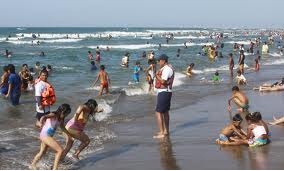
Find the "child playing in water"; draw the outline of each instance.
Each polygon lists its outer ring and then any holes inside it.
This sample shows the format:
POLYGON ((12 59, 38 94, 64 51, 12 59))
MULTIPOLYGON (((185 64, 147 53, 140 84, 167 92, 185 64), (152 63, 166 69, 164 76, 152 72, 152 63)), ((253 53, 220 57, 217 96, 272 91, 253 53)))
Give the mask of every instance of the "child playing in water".
POLYGON ((238 70, 237 73, 237 75, 235 79, 236 79, 238 85, 246 85, 247 84, 246 79, 240 70, 238 70))
POLYGON ((32 75, 30 75, 28 79, 28 86, 27 91, 33 91, 34 90, 34 86, 35 86, 34 80, 32 75))
POLYGON ((138 62, 137 60, 136 63, 134 67, 134 71, 133 78, 136 83, 139 83, 139 73, 141 69, 140 64, 139 60, 138 62))
POLYGON ((222 80, 220 79, 218 71, 216 71, 212 78, 213 83, 214 82, 218 82, 222 80))
POLYGON ((238 107, 238 111, 241 112, 247 112, 249 108, 249 101, 246 95, 241 91, 240 91, 238 86, 234 86, 232 89, 233 94, 229 100, 228 101, 228 111, 231 112, 231 101, 233 100, 238 107))
POLYGON ((192 76, 193 75, 193 71, 194 63, 191 63, 187 68, 186 74, 189 76, 192 76))
POLYGON ((226 145, 240 145, 240 142, 234 140, 239 139, 246 139, 246 134, 241 128, 241 126, 240 126, 243 120, 240 114, 236 114, 233 118, 231 123, 226 126, 222 129, 218 139, 216 141, 217 144, 226 145))
POLYGON ((99 79, 101 83, 99 94, 99 96, 103 96, 102 95, 104 89, 106 90, 106 94, 109 94, 109 85, 111 84, 110 79, 107 72, 105 72, 105 66, 103 65, 100 66, 100 71, 97 76, 96 81, 95 79, 94 86, 98 81, 99 79))

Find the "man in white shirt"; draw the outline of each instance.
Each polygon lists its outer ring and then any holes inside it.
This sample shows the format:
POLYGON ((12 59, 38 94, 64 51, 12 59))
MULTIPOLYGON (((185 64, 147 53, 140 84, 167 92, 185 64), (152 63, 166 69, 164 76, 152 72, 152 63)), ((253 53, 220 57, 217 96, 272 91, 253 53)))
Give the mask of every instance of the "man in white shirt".
POLYGON ((39 78, 36 82, 35 87, 35 92, 36 106, 36 110, 37 114, 36 115, 37 121, 36 126, 40 125, 39 124, 39 121, 41 117, 49 113, 50 113, 50 106, 43 106, 42 103, 42 94, 46 88, 46 84, 48 75, 48 72, 46 70, 42 70, 40 73, 39 78))
POLYGON ((264 45, 262 47, 262 54, 268 54, 269 52, 269 48, 266 41, 265 43, 264 41, 264 45))
POLYGON ((155 88, 157 89, 158 93, 157 97, 156 114, 157 123, 159 128, 159 132, 152 138, 162 138, 168 135, 169 133, 169 112, 171 103, 172 91, 172 87, 174 79, 174 71, 172 67, 168 64, 168 56, 164 54, 162 54, 158 59, 160 67, 159 71, 156 74, 156 79, 155 88))

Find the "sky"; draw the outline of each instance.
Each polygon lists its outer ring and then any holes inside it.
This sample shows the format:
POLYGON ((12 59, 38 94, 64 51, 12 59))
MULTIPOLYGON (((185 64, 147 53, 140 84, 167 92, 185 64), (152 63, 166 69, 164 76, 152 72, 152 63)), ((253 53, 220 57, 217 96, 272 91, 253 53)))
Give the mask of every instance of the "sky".
POLYGON ((248 27, 262 28, 279 27, 284 27, 284 1, 282 0, 191 0, 0 0, 0 27, 222 27, 229 27, 233 28, 248 27))

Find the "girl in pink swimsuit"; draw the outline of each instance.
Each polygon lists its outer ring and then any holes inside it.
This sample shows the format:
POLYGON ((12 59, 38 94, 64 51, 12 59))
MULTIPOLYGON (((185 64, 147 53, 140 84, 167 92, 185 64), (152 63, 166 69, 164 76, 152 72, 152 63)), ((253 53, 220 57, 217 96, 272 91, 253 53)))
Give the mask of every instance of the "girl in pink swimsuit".
POLYGON ((65 129, 64 125, 64 121, 65 117, 69 115, 71 111, 70 105, 68 104, 63 104, 54 112, 52 112, 42 117, 41 118, 39 122, 40 122, 40 126, 42 127, 40 134, 41 145, 40 150, 36 155, 34 158, 30 167, 32 169, 37 169, 36 166, 37 163, 47 151, 48 147, 52 149, 56 152, 53 168, 54 169, 58 169, 58 164, 62 154, 63 150, 63 149, 60 145, 53 137, 54 133, 55 134, 56 129, 60 124, 61 130, 67 134, 69 134, 67 130, 65 129))
POLYGON ((64 151, 62 155, 62 160, 70 150, 71 149, 75 139, 76 139, 82 142, 81 143, 78 148, 75 152, 73 156, 77 159, 79 159, 79 155, 82 150, 86 147, 87 147, 90 142, 90 140, 88 136, 83 131, 88 120, 90 116, 96 113, 96 112, 100 112, 104 110, 100 109, 99 111, 97 102, 93 99, 89 99, 85 104, 79 106, 73 118, 66 123, 66 128, 70 134, 71 135, 65 134, 66 140, 66 145, 64 151))

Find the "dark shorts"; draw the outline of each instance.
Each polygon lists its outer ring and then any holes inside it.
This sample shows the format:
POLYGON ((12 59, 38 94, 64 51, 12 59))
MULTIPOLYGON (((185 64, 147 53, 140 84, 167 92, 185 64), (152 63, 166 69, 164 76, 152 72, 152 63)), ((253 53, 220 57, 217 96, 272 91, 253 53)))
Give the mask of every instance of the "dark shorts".
POLYGON ((39 121, 41 117, 50 113, 50 111, 47 112, 43 113, 41 113, 37 112, 36 115, 37 120, 39 121))
POLYGON ((169 111, 170 110, 171 102, 172 92, 162 92, 158 93, 157 99, 156 112, 163 113, 165 113, 169 111))

